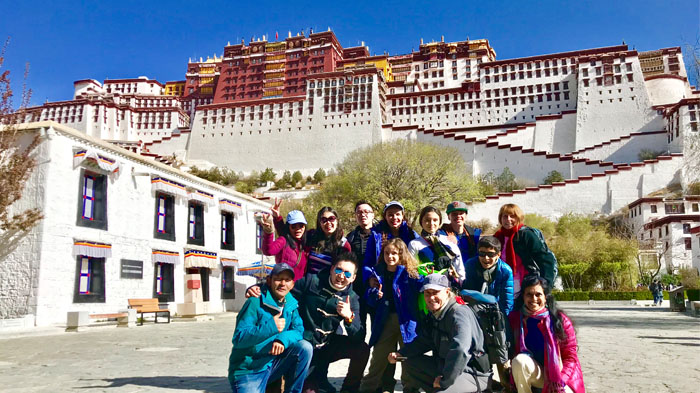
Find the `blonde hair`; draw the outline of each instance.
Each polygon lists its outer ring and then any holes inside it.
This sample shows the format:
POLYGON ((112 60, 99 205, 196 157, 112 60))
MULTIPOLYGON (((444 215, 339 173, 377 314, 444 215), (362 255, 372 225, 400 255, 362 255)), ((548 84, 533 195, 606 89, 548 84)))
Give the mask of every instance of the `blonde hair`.
POLYGON ((382 245, 381 256, 383 262, 384 260, 384 253, 386 248, 391 246, 397 249, 399 254, 399 264, 405 267, 410 277, 415 278, 419 278, 418 267, 418 262, 411 254, 408 250, 406 245, 399 237, 385 240, 382 245))
POLYGON ((500 208, 498 216, 498 224, 502 226, 501 220, 504 215, 511 215, 516 217, 518 226, 524 222, 524 213, 522 209, 518 205, 514 204, 505 204, 500 208))

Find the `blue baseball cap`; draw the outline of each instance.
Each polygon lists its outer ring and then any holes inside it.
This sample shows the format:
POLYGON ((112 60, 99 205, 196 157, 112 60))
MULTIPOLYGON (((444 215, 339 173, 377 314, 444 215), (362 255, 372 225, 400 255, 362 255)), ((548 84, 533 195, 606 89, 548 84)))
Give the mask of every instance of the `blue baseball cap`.
POLYGON ((293 224, 302 223, 307 226, 307 222, 302 212, 298 210, 293 210, 288 213, 288 214, 286 218, 287 224, 293 224))
POLYGON ((289 271, 291 273, 293 280, 295 276, 294 271, 292 267, 286 263, 278 263, 276 264, 275 264, 270 274, 270 276, 275 276, 285 271, 289 271))
POLYGON ((405 210, 403 206, 400 202, 396 201, 390 201, 385 205, 383 210, 383 214, 391 207, 397 207, 401 209, 401 210, 405 210))

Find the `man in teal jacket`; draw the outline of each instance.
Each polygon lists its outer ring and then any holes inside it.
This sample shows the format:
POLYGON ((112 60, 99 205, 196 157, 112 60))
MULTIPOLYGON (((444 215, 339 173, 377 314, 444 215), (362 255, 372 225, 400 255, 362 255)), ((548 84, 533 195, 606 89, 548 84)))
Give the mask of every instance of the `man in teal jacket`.
POLYGON ((275 265, 265 284, 266 290, 261 297, 252 297, 247 300, 237 317, 236 327, 232 340, 233 347, 229 359, 228 378, 233 392, 264 392, 267 384, 285 376, 285 393, 294 393, 301 392, 313 352, 312 344, 303 339, 304 326, 298 310, 298 303, 289 292, 294 285, 294 270, 284 262, 275 265))

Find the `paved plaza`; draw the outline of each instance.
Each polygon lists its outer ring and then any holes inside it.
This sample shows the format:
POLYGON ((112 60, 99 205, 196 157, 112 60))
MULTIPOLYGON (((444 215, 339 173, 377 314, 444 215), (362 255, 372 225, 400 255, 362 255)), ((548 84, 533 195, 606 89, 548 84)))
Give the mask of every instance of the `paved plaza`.
MULTIPOLYGON (((91 327, 80 333, 66 333, 58 328, 43 328, 24 332, 0 334, 0 392, 61 392, 65 391, 96 392, 229 392, 226 374, 231 338, 235 323, 235 313, 216 315, 213 320, 202 322, 179 322, 175 320, 170 324, 148 324, 129 329, 112 326, 91 327)), ((567 303, 564 307, 577 325, 581 361, 588 392, 697 392, 700 379, 700 319, 668 311, 668 307, 658 308, 616 304, 592 305, 567 303)), ((339 387, 348 363, 340 361, 330 369, 330 380, 339 387)))

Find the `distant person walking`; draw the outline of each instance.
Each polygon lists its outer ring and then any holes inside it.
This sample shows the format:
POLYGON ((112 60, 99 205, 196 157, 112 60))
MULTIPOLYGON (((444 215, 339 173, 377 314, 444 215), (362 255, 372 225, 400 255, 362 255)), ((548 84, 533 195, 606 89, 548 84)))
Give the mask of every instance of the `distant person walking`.
POLYGON ((649 286, 649 290, 651 291, 653 298, 654 301, 653 306, 661 306, 663 302, 663 288, 659 280, 655 278, 649 286))

